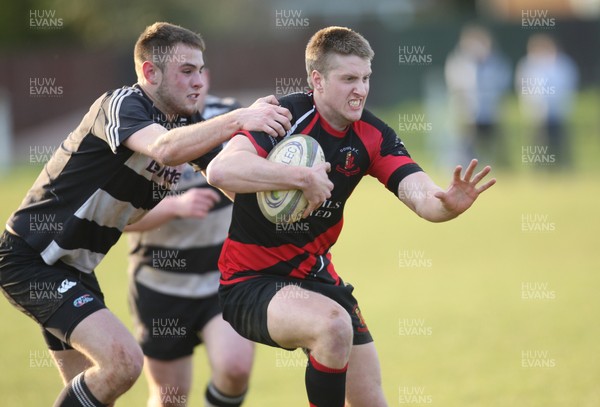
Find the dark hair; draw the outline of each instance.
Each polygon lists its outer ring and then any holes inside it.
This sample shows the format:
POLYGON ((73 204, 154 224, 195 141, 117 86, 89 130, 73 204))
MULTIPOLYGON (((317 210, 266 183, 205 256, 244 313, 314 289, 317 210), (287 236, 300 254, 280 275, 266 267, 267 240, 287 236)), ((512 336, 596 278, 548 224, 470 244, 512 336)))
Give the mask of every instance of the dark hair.
POLYGON ((136 71, 140 76, 142 64, 146 61, 151 61, 163 71, 166 58, 157 58, 156 55, 163 55, 172 53, 175 45, 180 43, 204 52, 205 48, 205 43, 200 35, 180 26, 164 22, 157 22, 145 28, 137 41, 134 48, 134 61, 136 71))

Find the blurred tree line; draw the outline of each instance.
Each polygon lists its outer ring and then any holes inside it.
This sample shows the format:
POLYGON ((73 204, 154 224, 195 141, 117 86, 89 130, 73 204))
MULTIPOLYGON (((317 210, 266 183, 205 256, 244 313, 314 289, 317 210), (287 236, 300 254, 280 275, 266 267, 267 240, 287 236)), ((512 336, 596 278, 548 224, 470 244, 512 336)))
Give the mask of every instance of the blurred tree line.
MULTIPOLYGON (((174 22, 206 35, 217 34, 221 37, 259 38, 272 33, 268 24, 262 23, 271 19, 275 9, 308 9, 314 14, 323 8, 322 0, 308 0, 300 3, 294 0, 168 0, 16 0, 3 3, 0 15, 0 48, 13 50, 25 47, 37 48, 57 44, 64 46, 102 47, 118 44, 129 46, 150 21, 165 21, 174 22), (63 21, 59 29, 33 29, 31 19, 39 18, 45 13, 63 21)), ((476 0, 374 0, 367 8, 358 6, 360 0, 337 0, 327 4, 344 16, 352 15, 358 19, 365 10, 374 10, 383 5, 396 4, 396 9, 408 10, 416 17, 443 15, 445 19, 451 14, 474 14, 476 0)), ((396 16, 395 23, 401 25, 401 19, 396 16)))
POLYGON ((105 47, 114 44, 131 44, 150 21, 171 21, 202 33, 222 32, 225 36, 238 34, 242 30, 245 37, 252 36, 262 29, 260 25, 248 25, 248 16, 269 13, 270 1, 250 1, 246 0, 208 1, 174 0, 165 1, 153 0, 17 0, 4 3, 0 15, 0 48, 15 50, 25 47, 35 48, 59 44, 65 46, 105 47), (42 18, 49 19, 59 19, 60 27, 31 27, 42 18))

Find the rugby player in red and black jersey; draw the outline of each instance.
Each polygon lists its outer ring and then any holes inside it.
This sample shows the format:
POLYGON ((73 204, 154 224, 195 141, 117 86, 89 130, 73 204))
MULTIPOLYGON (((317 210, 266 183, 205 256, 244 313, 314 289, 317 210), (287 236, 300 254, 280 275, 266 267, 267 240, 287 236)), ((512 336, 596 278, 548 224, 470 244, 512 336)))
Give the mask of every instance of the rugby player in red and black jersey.
POLYGON ((67 138, 48 162, 20 206, 7 222, 7 229, 0 238, 0 288, 11 303, 39 324, 65 384, 54 405, 63 407, 80 406, 90 407, 112 405, 118 397, 131 387, 141 372, 143 358, 139 345, 118 319, 104 305, 103 296, 93 270, 118 239, 126 226, 138 220, 158 203, 164 191, 180 180, 184 163, 190 162, 202 169, 231 135, 242 130, 266 131, 273 136, 282 135, 290 128, 289 113, 273 96, 260 99, 249 108, 239 109, 204 122, 199 112, 200 92, 205 83, 202 76, 204 43, 200 36, 184 28, 165 23, 155 23, 143 32, 135 45, 134 58, 138 83, 105 93, 95 101, 79 125, 67 138))
POLYGON ((369 89, 373 52, 369 44, 360 34, 343 27, 328 27, 317 32, 307 44, 306 63, 309 84, 313 91, 307 94, 294 94, 280 99, 280 104, 291 111, 293 118, 289 134, 303 133, 314 137, 323 148, 327 162, 313 167, 291 167, 265 160, 267 154, 279 140, 261 132, 240 132, 208 166, 208 180, 214 185, 236 193, 229 236, 224 245, 220 260, 221 281, 220 295, 224 318, 242 335, 256 342, 287 349, 304 348, 309 358, 306 373, 306 389, 310 405, 320 407, 362 406, 374 407, 387 405, 382 390, 379 363, 372 338, 352 293, 353 288, 343 282, 334 268, 329 251, 342 230, 344 205, 360 180, 367 174, 375 177, 418 215, 430 221, 439 222, 453 219, 469 208, 480 194, 495 183, 493 179, 478 187, 479 182, 490 172, 489 166, 473 176, 477 163, 474 159, 463 174, 460 166, 455 169, 451 185, 445 190, 437 186, 412 159, 392 129, 364 108, 369 89), (302 219, 291 226, 284 222, 273 224, 261 215, 256 199, 255 191, 301 189, 310 203, 302 219))

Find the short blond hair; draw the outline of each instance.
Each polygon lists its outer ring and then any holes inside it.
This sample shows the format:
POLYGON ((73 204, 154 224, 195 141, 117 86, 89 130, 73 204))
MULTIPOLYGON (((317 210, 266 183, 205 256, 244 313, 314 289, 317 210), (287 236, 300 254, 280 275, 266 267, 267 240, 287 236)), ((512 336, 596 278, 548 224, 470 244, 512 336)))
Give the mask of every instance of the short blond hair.
POLYGON ((355 55, 361 58, 371 61, 374 57, 374 53, 368 41, 360 34, 346 27, 332 26, 321 29, 315 33, 308 42, 305 53, 305 59, 308 85, 313 88, 311 77, 312 70, 316 70, 326 76, 331 67, 329 64, 329 58, 331 54, 348 55, 355 55))

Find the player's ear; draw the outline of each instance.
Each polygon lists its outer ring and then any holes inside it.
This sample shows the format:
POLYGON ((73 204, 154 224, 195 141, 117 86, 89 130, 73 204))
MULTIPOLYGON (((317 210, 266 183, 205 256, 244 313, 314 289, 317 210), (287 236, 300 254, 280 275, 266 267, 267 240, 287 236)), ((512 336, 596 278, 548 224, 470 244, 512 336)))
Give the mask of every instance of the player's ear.
POLYGON ((157 85, 160 81, 162 73, 158 67, 150 61, 145 61, 142 65, 142 73, 145 80, 149 83, 153 85, 157 85))
POLYGON ((323 90, 323 78, 322 74, 318 71, 314 69, 311 73, 311 78, 314 90, 319 92, 323 90))

